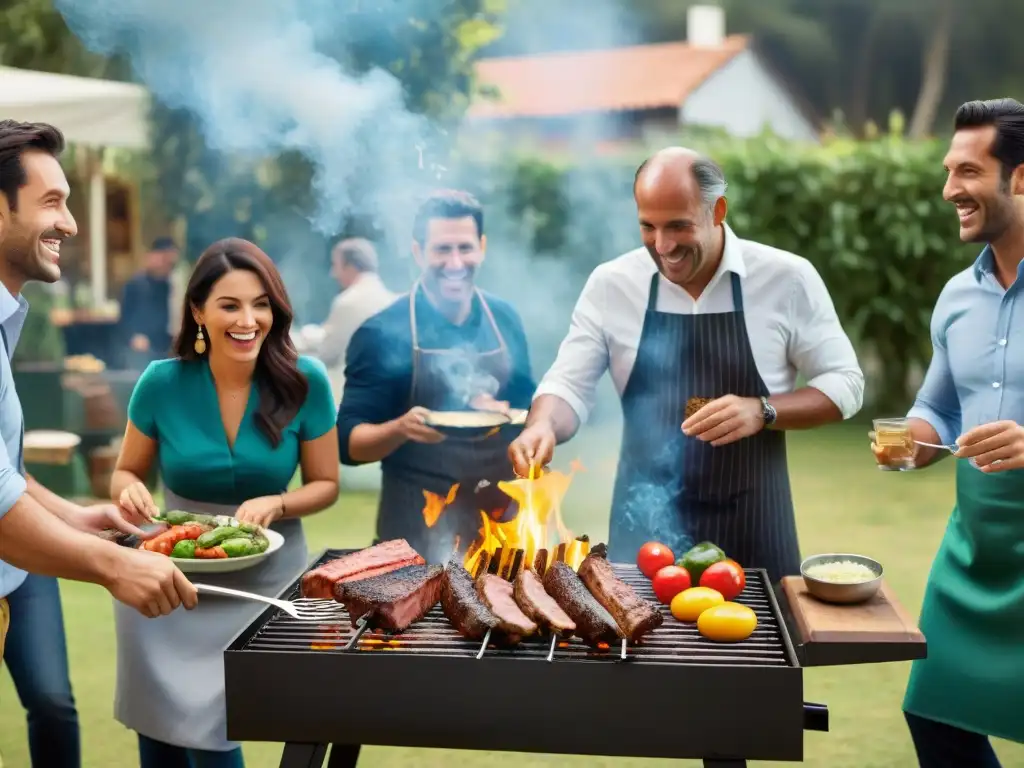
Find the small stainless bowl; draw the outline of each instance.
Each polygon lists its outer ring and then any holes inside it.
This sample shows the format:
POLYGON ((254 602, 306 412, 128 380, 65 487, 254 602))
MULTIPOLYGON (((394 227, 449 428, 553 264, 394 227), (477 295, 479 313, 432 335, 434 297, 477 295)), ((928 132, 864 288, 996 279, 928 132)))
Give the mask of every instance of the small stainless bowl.
POLYGON ((862 555, 841 553, 824 553, 808 557, 801 564, 800 571, 810 594, 826 602, 842 604, 861 603, 873 597, 877 592, 882 582, 883 572, 882 566, 878 561, 862 555), (849 561, 865 565, 875 573, 875 578, 863 582, 841 583, 820 580, 808 575, 807 568, 820 564, 841 561, 849 561))

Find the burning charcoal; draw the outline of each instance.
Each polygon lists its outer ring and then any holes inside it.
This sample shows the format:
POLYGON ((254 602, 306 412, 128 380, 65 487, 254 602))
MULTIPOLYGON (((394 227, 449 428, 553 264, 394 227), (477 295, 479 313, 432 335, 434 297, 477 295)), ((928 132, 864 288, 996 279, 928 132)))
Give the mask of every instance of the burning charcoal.
POLYGON ((508 568, 506 578, 511 581, 515 579, 521 569, 523 560, 526 552, 522 549, 516 548, 513 553, 513 556, 510 560, 510 564, 508 568))
POLYGON ((484 550, 479 557, 477 567, 473 576, 475 578, 487 572, 492 555, 484 550))
POLYGON ((556 549, 554 558, 552 562, 565 562, 565 560, 567 549, 567 544, 563 542, 558 545, 556 549))
POLYGON ((533 566, 534 571, 541 577, 543 577, 546 571, 547 567, 548 553, 547 549, 540 549, 536 554, 533 566))
POLYGON ((498 548, 491 557, 487 572, 491 574, 498 574, 500 568, 503 552, 503 548, 498 548))

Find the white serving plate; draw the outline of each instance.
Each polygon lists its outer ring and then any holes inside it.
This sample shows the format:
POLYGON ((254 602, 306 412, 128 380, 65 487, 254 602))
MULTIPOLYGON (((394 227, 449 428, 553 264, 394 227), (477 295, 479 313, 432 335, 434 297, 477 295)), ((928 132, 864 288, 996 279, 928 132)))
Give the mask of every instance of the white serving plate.
POLYGON ((259 554, 232 558, 208 559, 170 558, 181 571, 187 573, 226 573, 240 571, 257 565, 282 547, 284 543, 284 537, 279 533, 270 529, 262 529, 269 542, 267 550, 259 554))

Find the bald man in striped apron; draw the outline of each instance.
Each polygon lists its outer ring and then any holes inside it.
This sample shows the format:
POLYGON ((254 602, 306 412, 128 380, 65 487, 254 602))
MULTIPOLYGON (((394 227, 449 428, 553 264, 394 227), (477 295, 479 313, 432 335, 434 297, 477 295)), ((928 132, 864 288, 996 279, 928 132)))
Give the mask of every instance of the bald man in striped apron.
POLYGON ((611 559, 632 562, 645 541, 658 539, 680 555, 695 543, 710 539, 745 567, 765 568, 772 580, 799 572, 800 556, 786 459, 785 430, 814 427, 852 417, 862 406, 864 379, 852 345, 842 328, 825 285, 813 266, 801 257, 737 237, 726 223, 725 175, 712 160, 684 148, 669 148, 648 159, 638 170, 634 188, 643 247, 600 265, 591 275, 574 310, 569 331, 553 364, 536 391, 526 428, 508 451, 517 472, 525 475, 531 462, 542 465, 551 460, 556 444, 569 440, 588 416, 599 379, 608 369, 623 404, 624 431, 611 511, 609 551, 611 559), (798 375, 808 382, 797 389, 798 375))

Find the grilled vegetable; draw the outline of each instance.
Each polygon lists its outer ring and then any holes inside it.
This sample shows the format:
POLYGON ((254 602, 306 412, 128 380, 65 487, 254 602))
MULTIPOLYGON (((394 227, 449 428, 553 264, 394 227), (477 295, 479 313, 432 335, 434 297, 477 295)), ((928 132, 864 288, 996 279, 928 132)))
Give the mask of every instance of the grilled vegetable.
POLYGON ((697 620, 697 627, 700 634, 711 640, 719 642, 737 642, 745 640, 751 636, 757 626, 757 618, 755 612, 747 606, 733 602, 725 602, 716 606, 712 606, 701 613, 697 620))
POLYGON ((197 547, 194 554, 196 559, 226 559, 228 555, 221 546, 215 546, 211 548, 205 548, 197 547))
POLYGON ((200 536, 198 542, 198 546, 205 549, 215 547, 227 540, 238 536, 240 530, 235 526, 230 526, 224 525, 207 532, 200 536))
POLYGON ((727 559, 724 551, 711 542, 705 541, 696 545, 683 555, 676 565, 685 568, 690 575, 693 584, 699 584, 704 570, 715 563, 727 559))
POLYGON ((178 542, 186 540, 194 540, 200 538, 208 532, 208 528, 197 523, 188 523, 180 526, 174 526, 155 537, 143 543, 142 548, 151 551, 170 556, 173 549, 178 542))
POLYGON ((212 528, 218 527, 220 523, 216 517, 209 515, 199 514, 195 514, 180 510, 171 510, 156 518, 171 525, 180 525, 192 522, 208 526, 212 528))
POLYGON ((191 539, 178 541, 171 551, 170 556, 174 558, 192 559, 195 557, 196 541, 191 539))
POLYGON ((257 534, 253 539, 254 550, 253 554, 263 553, 269 548, 269 539, 262 534, 257 534))
POLYGON ((228 557, 239 557, 256 554, 254 542, 252 538, 244 537, 233 537, 221 542, 220 547, 224 550, 228 557))

